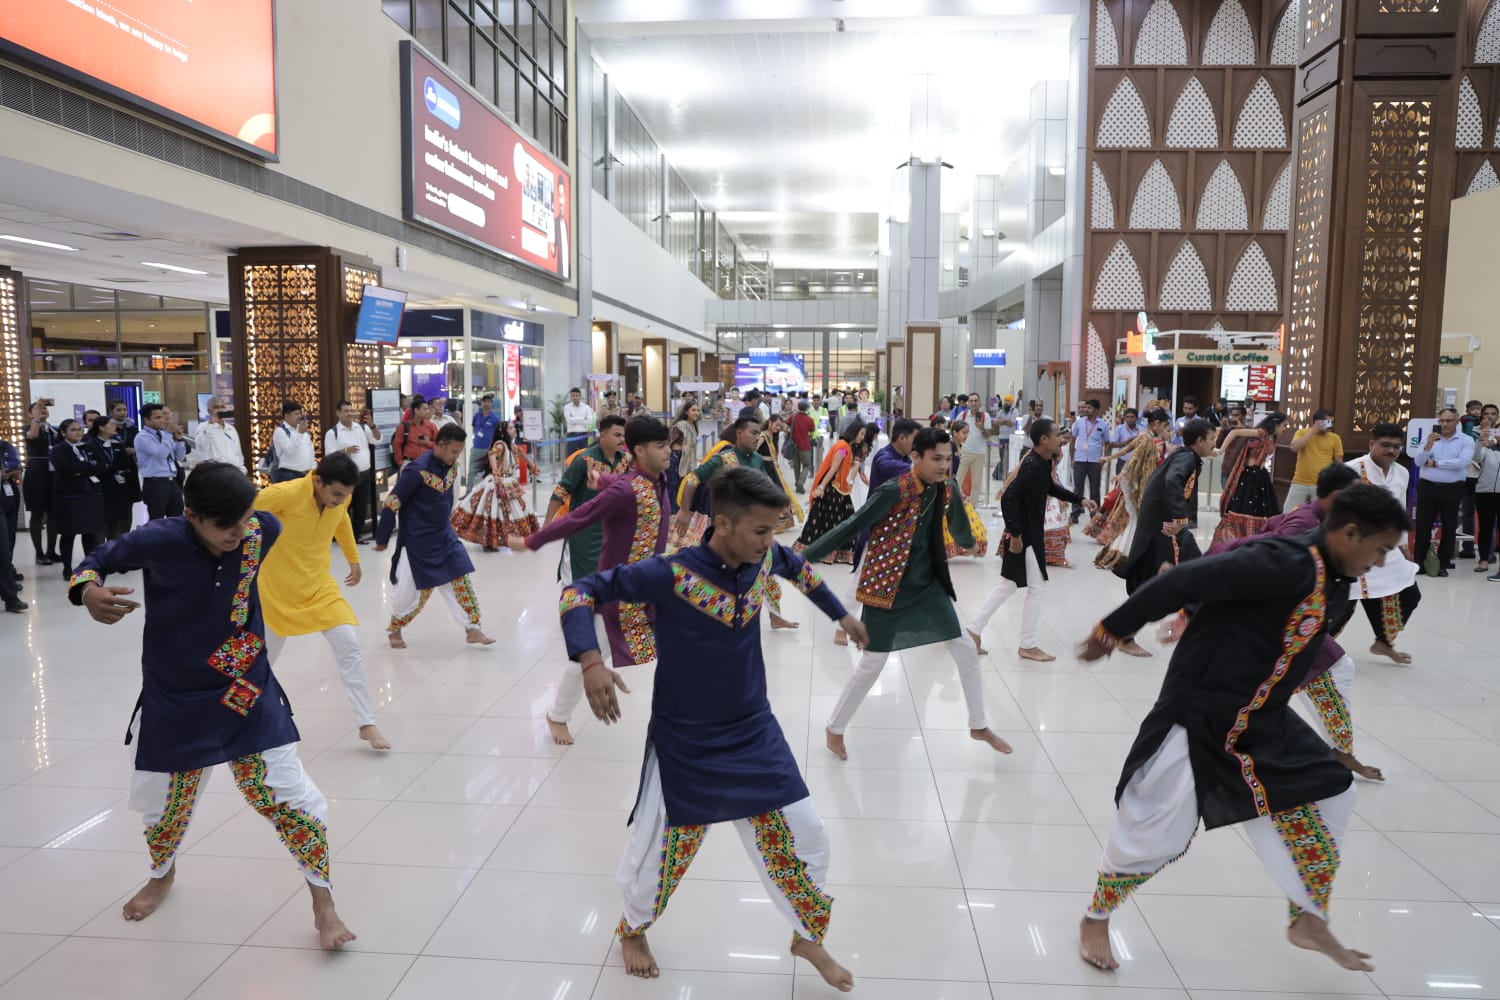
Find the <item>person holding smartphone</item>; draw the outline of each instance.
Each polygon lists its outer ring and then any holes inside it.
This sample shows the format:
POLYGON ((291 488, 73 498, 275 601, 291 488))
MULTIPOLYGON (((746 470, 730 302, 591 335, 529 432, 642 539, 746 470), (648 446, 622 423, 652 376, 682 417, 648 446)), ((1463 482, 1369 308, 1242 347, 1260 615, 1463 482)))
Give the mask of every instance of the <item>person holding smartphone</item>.
POLYGON ((1333 430, 1334 424, 1332 410, 1318 409, 1312 416, 1311 424, 1296 433, 1290 445, 1297 458, 1293 480, 1287 495, 1284 510, 1289 511, 1315 498, 1318 474, 1332 462, 1343 462, 1344 450, 1341 439, 1333 430))

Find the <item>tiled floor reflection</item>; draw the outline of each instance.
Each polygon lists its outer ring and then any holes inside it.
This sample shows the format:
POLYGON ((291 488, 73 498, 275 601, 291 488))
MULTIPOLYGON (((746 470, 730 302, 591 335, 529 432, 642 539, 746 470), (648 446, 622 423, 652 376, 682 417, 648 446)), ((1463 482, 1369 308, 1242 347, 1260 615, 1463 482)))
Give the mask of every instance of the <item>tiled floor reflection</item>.
MULTIPOLYGON (((476 554, 478 595, 496 647, 470 648, 439 606, 408 628, 409 650, 386 649, 381 628, 385 557, 366 550, 365 583, 352 591, 382 727, 397 749, 378 755, 359 742, 327 649, 317 637, 291 640, 276 668, 296 707, 307 767, 330 800, 335 882, 342 911, 361 939, 343 955, 318 953, 302 883, 266 824, 244 806, 223 773, 209 783, 185 842, 177 892, 148 922, 127 925, 118 910, 145 870, 138 820, 125 806, 131 753, 119 743, 137 688, 140 617, 106 629, 65 603, 61 579, 32 567, 22 541, 30 614, 0 619, 0 999, 246 1000, 266 996, 364 1000, 486 997, 501 1000, 811 1000, 835 995, 787 954, 788 932, 769 905, 734 833, 714 830, 652 939, 664 977, 648 984, 625 977, 612 933, 619 914, 614 872, 639 771, 651 671, 631 669, 623 723, 609 728, 580 715, 573 748, 553 747, 542 719, 563 660, 552 577, 557 555, 476 554)), ((831 645, 830 626, 792 592, 786 608, 804 627, 764 636, 773 703, 830 830, 836 907, 828 947, 857 974, 857 995, 876 1000, 1291 1000, 1382 997, 1500 998, 1500 675, 1493 656, 1496 588, 1466 570, 1423 584, 1424 600, 1402 643, 1417 659, 1408 669, 1370 658, 1364 616, 1351 623, 1346 644, 1361 662, 1354 708, 1361 754, 1391 776, 1387 785, 1364 784, 1334 897, 1335 929, 1376 958, 1374 974, 1347 973, 1284 943, 1284 903, 1238 832, 1214 831, 1121 912, 1114 926, 1123 969, 1107 976, 1077 960, 1076 923, 1087 900, 1123 753, 1156 692, 1166 657, 1080 666, 1068 647, 1123 596, 1117 580, 1090 567, 1092 542, 1073 544, 1074 570, 1053 570, 1041 634, 1060 659, 1047 666, 1020 662, 1012 652, 1021 602, 1005 607, 987 633, 986 697, 990 719, 1017 748, 1004 758, 969 739, 958 681, 941 649, 909 650, 893 658, 847 736, 852 759, 842 765, 823 749, 821 725, 857 652, 831 645)), ((962 605, 975 608, 999 576, 994 558, 953 563, 962 605)))

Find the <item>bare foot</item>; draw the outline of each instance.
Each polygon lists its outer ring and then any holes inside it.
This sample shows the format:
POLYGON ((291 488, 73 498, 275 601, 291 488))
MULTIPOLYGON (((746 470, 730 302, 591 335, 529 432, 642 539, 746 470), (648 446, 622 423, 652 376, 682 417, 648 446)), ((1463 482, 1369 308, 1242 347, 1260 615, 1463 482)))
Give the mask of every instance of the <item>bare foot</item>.
POLYGON ((1018 650, 1018 655, 1021 659, 1042 662, 1049 662, 1054 661, 1056 657, 1047 653, 1038 647, 1026 647, 1018 650))
POLYGON ((322 949, 331 951, 339 949, 345 944, 356 940, 356 935, 348 929, 336 911, 330 890, 324 887, 310 885, 316 927, 322 949))
POLYGON ((660 971, 647 942, 645 934, 620 938, 622 956, 627 974, 638 978, 658 978, 660 971))
POLYGON ((573 745, 574 741, 567 722, 555 722, 549 718, 547 723, 554 745, 567 746, 573 745))
POLYGON ((770 626, 773 630, 790 629, 796 629, 800 627, 800 623, 791 621, 773 611, 770 614, 770 626))
POLYGON ((792 955, 808 961, 829 985, 841 992, 851 992, 854 986, 854 979, 851 972, 840 965, 832 958, 820 943, 798 937, 793 940, 790 950, 792 955))
POLYGON ((1369 954, 1345 947, 1333 936, 1325 921, 1309 913, 1303 912, 1293 923, 1287 932, 1288 940, 1297 947, 1325 954, 1342 967, 1354 971, 1373 971, 1369 954))
POLYGON ((175 880, 175 865, 164 876, 148 880, 145 884, 123 907, 123 917, 128 921, 138 921, 146 919, 156 910, 172 886, 175 880))
POLYGON ((1399 651, 1383 641, 1376 641, 1370 648, 1370 652, 1377 655, 1384 656, 1396 663, 1402 665, 1408 665, 1412 663, 1412 657, 1408 654, 1399 651))
POLYGON ((400 630, 388 630, 388 638, 391 648, 396 649, 403 649, 408 648, 406 644, 400 630))
POLYGON ((494 644, 496 640, 489 637, 484 633, 478 627, 466 629, 466 643, 472 644, 489 645, 494 644))
POLYGON ((1014 749, 991 729, 986 728, 984 729, 970 729, 971 739, 986 743, 1002 754, 1011 754, 1014 749))
POLYGON ((971 629, 965 629, 968 635, 974 643, 978 655, 988 655, 988 651, 982 646, 982 638, 980 634, 971 629))
POLYGON ((1153 657, 1154 655, 1151 651, 1143 647, 1132 637, 1118 645, 1119 651, 1134 657, 1145 658, 1153 657))
POLYGON ((1085 962, 1096 968, 1106 971, 1113 971, 1119 969, 1119 964, 1113 955, 1109 937, 1109 920, 1097 920, 1086 917, 1080 923, 1080 955, 1085 962))
POLYGON ((392 744, 380 731, 374 724, 360 726, 358 734, 360 739, 367 741, 374 750, 387 750, 392 748, 392 744))
POLYGON ((1368 780, 1379 781, 1385 781, 1383 773, 1379 768, 1370 765, 1366 765, 1361 762, 1352 754, 1339 750, 1334 750, 1335 756, 1344 766, 1357 775, 1368 780))
POLYGON ((846 761, 848 758, 844 737, 842 734, 837 734, 825 728, 826 744, 828 749, 837 757, 842 761, 846 761))
POLYGON ((847 633, 841 628, 835 630, 833 640, 835 645, 844 646, 848 646, 848 640, 847 633))

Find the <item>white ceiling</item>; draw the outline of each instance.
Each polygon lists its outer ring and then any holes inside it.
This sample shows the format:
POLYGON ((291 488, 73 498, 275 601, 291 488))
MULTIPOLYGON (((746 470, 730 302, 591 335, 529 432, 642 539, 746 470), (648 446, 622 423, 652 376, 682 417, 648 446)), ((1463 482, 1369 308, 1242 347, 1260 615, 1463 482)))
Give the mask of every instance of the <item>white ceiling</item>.
MULTIPOLYGON (((1075 2, 987 4, 1013 12, 1001 17, 892 17, 884 1, 786 0, 754 6, 781 15, 778 20, 757 20, 745 13, 751 5, 680 2, 646 5, 581 0, 578 11, 602 65, 692 190, 751 251, 769 251, 778 267, 860 266, 876 250, 879 221, 892 213, 899 166, 914 152, 910 126, 914 76, 937 74, 943 95, 939 152, 954 169, 943 172, 943 210, 967 215, 975 175, 994 174, 1005 177, 999 218, 987 222, 1013 234, 1024 229, 1030 90, 1040 80, 1066 78, 1069 35, 1075 2), (628 12, 648 6, 658 21, 629 19, 628 12), (816 8, 830 16, 785 19, 816 8), (843 17, 846 31, 835 31, 835 16, 843 17), (859 18, 861 8, 880 16, 859 18)), ((973 8, 974 3, 910 0, 898 6, 913 11, 973 8)))

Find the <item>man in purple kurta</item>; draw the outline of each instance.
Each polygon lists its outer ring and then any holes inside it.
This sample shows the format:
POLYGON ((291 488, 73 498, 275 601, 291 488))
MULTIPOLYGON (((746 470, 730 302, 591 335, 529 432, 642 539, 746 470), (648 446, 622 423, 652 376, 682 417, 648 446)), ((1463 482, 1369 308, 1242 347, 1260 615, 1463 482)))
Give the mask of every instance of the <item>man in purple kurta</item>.
MULTIPOLYGON (((596 525, 602 526, 602 540, 597 571, 639 561, 664 552, 667 548, 670 510, 665 472, 671 461, 668 427, 654 417, 634 417, 625 428, 626 451, 634 460, 632 471, 616 476, 599 474, 598 493, 592 499, 523 539, 513 536, 508 541, 513 550, 535 549, 596 525)), ((612 602, 599 609, 613 664, 620 666, 650 663, 657 658, 651 606, 634 602, 612 602)), ((584 692, 581 673, 570 663, 563 669, 553 706, 547 717, 555 743, 569 746, 573 741, 567 724, 584 692)))

